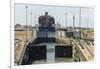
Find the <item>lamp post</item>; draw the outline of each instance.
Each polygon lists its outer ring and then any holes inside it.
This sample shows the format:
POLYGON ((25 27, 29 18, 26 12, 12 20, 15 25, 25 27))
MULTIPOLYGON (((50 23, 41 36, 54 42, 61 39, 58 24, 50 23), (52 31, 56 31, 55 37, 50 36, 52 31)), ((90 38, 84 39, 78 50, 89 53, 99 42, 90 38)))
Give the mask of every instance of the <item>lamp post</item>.
POLYGON ((65 13, 65 22, 66 28, 67 30, 68 23, 67 20, 68 22, 67 15, 69 14, 65 13))
POLYGON ((30 12, 30 25, 32 25, 32 12, 30 12))
POLYGON ((81 8, 80 6, 79 13, 80 13, 79 16, 79 37, 81 40, 81 8))
POLYGON ((73 32, 75 32, 75 15, 73 15, 73 32))
POLYGON ((30 22, 32 34, 31 39, 33 36, 33 32, 32 21, 32 12, 30 12, 30 22))
POLYGON ((26 10, 26 43, 27 41, 27 26, 28 28, 27 23, 27 12, 28 6, 27 5, 25 6, 26 10))
MULTIPOLYGON (((87 29, 89 29, 89 16, 87 16, 87 29)), ((87 14, 90 14, 88 12, 88 8, 87 10, 87 14)))

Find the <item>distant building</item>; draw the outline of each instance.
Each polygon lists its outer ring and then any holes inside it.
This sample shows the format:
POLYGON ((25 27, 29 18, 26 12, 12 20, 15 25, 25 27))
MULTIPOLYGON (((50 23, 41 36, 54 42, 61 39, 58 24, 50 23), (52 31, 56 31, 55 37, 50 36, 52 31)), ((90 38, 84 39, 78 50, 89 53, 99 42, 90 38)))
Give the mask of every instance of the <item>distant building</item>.
POLYGON ((24 29, 22 25, 18 24, 16 24, 15 27, 15 31, 23 31, 24 29))
POLYGON ((20 24, 16 24, 15 27, 16 28, 21 27, 21 25, 20 24))

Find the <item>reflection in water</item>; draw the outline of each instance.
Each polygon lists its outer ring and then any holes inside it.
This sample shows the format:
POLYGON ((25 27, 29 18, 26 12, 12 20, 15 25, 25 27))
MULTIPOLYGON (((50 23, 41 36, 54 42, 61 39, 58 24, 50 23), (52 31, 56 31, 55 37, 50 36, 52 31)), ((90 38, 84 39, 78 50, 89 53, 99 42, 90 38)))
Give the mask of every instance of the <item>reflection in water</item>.
POLYGON ((47 63, 55 62, 55 44, 47 44, 47 63))

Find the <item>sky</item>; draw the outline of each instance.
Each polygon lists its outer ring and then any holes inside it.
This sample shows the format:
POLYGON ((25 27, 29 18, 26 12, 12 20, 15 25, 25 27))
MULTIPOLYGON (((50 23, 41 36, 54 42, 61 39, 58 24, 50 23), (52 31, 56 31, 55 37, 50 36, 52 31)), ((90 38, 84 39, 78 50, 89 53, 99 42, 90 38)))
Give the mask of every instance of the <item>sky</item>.
MULTIPOLYGON (((30 25, 34 26, 38 24, 38 17, 45 14, 45 12, 48 12, 48 16, 49 15, 55 18, 55 24, 59 23, 61 26, 62 27, 68 27, 73 26, 73 16, 75 16, 75 27, 79 27, 79 21, 81 25, 81 27, 85 27, 92 28, 94 27, 94 9, 92 8, 81 8, 81 19, 80 17, 80 7, 76 7, 62 6, 52 6, 48 5, 50 6, 42 5, 36 5, 32 4, 34 5, 30 4, 32 5, 27 4, 28 8, 27 9, 27 17, 28 25, 30 25), (32 12, 32 16, 31 14, 32 12), (80 21, 81 20, 81 23, 80 21)), ((26 4, 15 4, 15 24, 19 24, 24 25, 26 24, 26 7, 25 9, 26 4)))

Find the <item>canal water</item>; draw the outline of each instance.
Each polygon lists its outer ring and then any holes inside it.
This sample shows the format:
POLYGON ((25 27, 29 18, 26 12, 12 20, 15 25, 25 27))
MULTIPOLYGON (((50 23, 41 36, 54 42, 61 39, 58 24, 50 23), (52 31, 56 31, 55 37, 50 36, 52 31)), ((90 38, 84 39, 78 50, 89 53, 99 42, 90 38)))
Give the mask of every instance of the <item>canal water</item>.
POLYGON ((35 64, 41 64, 44 63, 42 64, 47 63, 53 63, 66 62, 73 62, 73 58, 64 58, 66 57, 62 58, 64 57, 60 58, 55 58, 55 46, 58 44, 54 43, 44 43, 40 45, 45 45, 46 47, 46 51, 47 49, 46 54, 46 59, 37 60, 32 63, 35 64))
POLYGON ((50 44, 52 43, 48 43, 47 46, 47 60, 46 58, 48 64, 49 63, 54 63, 55 61, 55 44, 54 43, 50 44))

